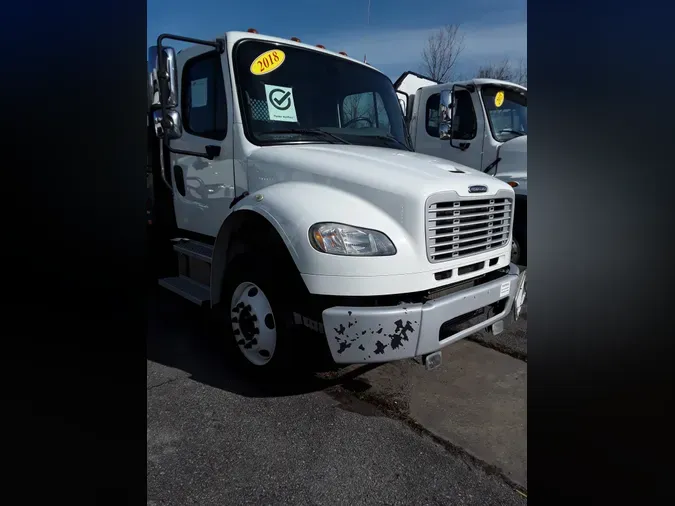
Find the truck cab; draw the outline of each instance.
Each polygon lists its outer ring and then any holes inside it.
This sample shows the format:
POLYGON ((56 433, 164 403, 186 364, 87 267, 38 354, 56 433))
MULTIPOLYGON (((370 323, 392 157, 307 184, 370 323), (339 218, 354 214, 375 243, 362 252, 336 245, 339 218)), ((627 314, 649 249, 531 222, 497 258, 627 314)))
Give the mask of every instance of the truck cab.
POLYGON ((492 79, 475 79, 459 82, 441 84, 418 74, 409 72, 404 74, 394 83, 407 121, 411 139, 415 151, 460 163, 495 176, 511 185, 516 193, 516 221, 514 233, 514 261, 526 265, 527 147, 527 88, 514 83, 492 79))
POLYGON ((440 363, 440 349, 483 328, 499 333, 510 316, 518 317, 526 292, 525 276, 510 261, 514 191, 508 184, 458 163, 413 152, 396 92, 389 78, 371 66, 321 47, 250 32, 229 32, 212 41, 163 34, 149 51, 148 112, 152 129, 152 224, 177 255, 174 271, 161 277, 159 285, 214 313, 218 331, 251 370, 276 370, 291 359, 301 342, 322 345, 332 361, 339 364, 374 363, 421 356, 429 368, 440 363), (192 45, 178 53, 166 43, 171 39, 192 45))

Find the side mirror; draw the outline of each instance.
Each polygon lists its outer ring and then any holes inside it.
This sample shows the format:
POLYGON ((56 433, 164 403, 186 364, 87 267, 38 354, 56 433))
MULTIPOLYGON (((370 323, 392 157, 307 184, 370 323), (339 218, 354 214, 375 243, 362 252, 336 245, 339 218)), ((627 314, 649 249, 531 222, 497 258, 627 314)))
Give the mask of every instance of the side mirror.
POLYGON ((147 110, 152 111, 156 107, 158 107, 159 103, 158 90, 156 80, 156 75, 151 67, 150 62, 148 62, 148 70, 147 79, 148 77, 147 88, 148 99, 147 110))
POLYGON ((443 90, 440 95, 439 112, 439 138, 442 140, 451 140, 452 136, 452 121, 453 111, 452 94, 450 90, 443 90))
POLYGON ((170 108, 175 108, 178 104, 178 84, 176 58, 175 50, 171 47, 162 47, 162 63, 164 71, 164 76, 159 76, 160 62, 157 46, 151 46, 148 51, 149 80, 152 99, 151 108, 156 109, 161 108, 161 100, 165 100, 165 107, 170 108))
POLYGON ((176 109, 178 102, 178 84, 176 58, 175 50, 170 47, 162 47, 161 56, 156 45, 148 49, 148 96, 149 106, 153 113, 153 120, 155 132, 158 137, 168 140, 172 140, 180 138, 183 132, 180 114, 176 109), (164 106, 164 117, 162 113, 162 102, 164 106))
POLYGON ((172 140, 180 138, 183 132, 182 123, 180 115, 176 110, 168 110, 166 117, 162 117, 162 110, 157 110, 153 112, 153 121, 155 133, 158 138, 172 140))
MULTIPOLYGON (((181 138, 183 132, 182 123, 179 111, 177 111, 179 91, 176 54, 173 48, 163 45, 163 40, 168 39, 211 47, 220 55, 224 53, 226 45, 224 39, 217 39, 213 41, 202 40, 167 34, 161 34, 157 40, 157 46, 150 47, 148 51, 148 99, 152 113, 153 127, 157 136, 163 140, 163 145, 170 153, 202 157, 211 160, 220 155, 220 146, 207 146, 205 153, 176 149, 170 147, 170 140, 181 138)), ((171 188, 166 179, 164 177, 165 182, 171 188)))
POLYGON ((459 85, 453 85, 451 89, 442 91, 441 94, 439 109, 440 118, 439 129, 439 136, 441 140, 449 140, 450 146, 463 151, 467 149, 470 145, 469 143, 460 141, 459 144, 456 143, 459 124, 456 112, 457 108, 457 90, 466 89, 459 85))

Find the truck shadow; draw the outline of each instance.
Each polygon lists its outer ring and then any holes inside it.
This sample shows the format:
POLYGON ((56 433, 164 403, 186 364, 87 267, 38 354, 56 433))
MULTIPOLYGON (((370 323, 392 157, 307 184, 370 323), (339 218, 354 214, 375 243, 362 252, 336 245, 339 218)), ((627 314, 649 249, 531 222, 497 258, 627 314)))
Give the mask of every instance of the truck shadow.
POLYGON ((379 364, 345 368, 322 365, 308 357, 292 370, 273 381, 252 378, 244 372, 232 357, 224 353, 223 346, 208 328, 206 311, 158 287, 151 287, 148 296, 148 328, 146 342, 146 358, 150 361, 189 373, 191 380, 240 395, 250 397, 274 397, 300 395, 323 390, 340 385, 352 391, 364 390, 369 387, 367 383, 359 381, 358 376, 381 365, 379 364))

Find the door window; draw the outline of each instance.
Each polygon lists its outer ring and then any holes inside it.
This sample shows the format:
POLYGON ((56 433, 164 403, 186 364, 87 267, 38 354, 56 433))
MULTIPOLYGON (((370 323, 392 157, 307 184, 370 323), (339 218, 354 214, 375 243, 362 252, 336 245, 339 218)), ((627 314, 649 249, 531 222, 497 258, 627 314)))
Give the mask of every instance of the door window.
POLYGON ((218 140, 225 139, 227 132, 227 115, 225 89, 220 55, 212 53, 191 58, 184 66, 182 84, 182 116, 184 129, 189 133, 198 136, 218 140))
POLYGON ((460 89, 455 91, 453 99, 457 101, 451 125, 453 134, 453 139, 462 140, 471 140, 475 138, 477 133, 477 121, 475 111, 472 100, 471 93, 467 90, 460 89))
POLYGON ((440 94, 433 94, 427 99, 426 108, 426 130, 429 135, 433 137, 439 137, 439 116, 440 94))

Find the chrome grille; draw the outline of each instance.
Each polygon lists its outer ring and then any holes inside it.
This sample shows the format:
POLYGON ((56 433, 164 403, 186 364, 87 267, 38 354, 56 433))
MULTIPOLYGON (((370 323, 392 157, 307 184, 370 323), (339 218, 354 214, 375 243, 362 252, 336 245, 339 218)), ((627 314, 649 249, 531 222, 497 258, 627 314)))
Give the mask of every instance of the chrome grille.
POLYGON ((439 262, 462 258, 499 248, 506 245, 510 236, 513 212, 513 199, 496 197, 492 198, 460 200, 441 200, 435 199, 428 201, 426 218, 427 230, 427 253, 430 262, 439 262))

